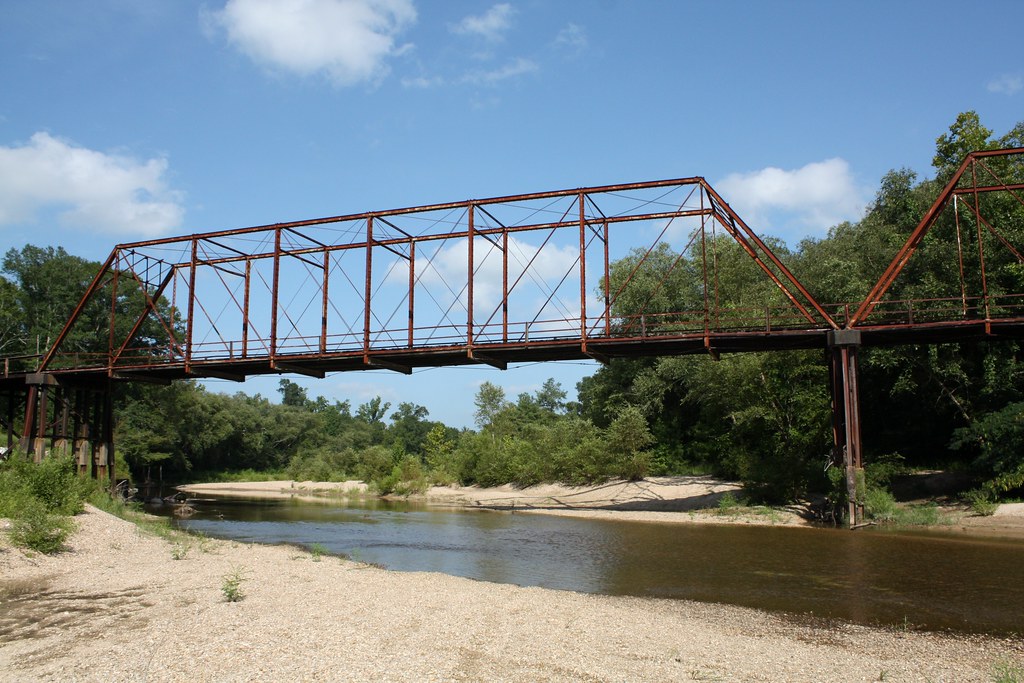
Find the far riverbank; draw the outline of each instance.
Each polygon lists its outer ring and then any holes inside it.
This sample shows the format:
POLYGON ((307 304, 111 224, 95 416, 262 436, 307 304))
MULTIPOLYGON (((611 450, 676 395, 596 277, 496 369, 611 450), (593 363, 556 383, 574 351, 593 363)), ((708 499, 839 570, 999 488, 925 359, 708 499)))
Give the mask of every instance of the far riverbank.
MULTIPOLYGON (((739 484, 705 476, 680 477, 652 477, 637 481, 615 480, 596 485, 575 487, 558 484, 546 484, 524 488, 508 485, 490 488, 453 486, 435 487, 408 497, 434 506, 510 510, 520 512, 668 523, 727 524, 813 526, 805 507, 795 506, 783 508, 748 507, 721 505, 728 493, 738 498, 742 491, 739 484)), ((252 498, 288 498, 321 499, 326 497, 371 495, 362 481, 318 482, 280 481, 190 484, 177 487, 190 496, 236 496, 252 498)), ((1011 538, 1024 540, 1024 504, 1003 504, 990 516, 974 516, 963 506, 942 505, 941 531, 1011 538)))

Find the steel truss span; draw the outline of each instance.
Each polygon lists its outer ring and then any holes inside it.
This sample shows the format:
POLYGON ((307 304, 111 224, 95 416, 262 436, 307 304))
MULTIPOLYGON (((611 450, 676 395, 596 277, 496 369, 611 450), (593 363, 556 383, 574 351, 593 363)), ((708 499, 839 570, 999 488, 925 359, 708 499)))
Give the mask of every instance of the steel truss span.
MULTIPOLYGON (((1004 149, 970 153, 868 293, 859 302, 819 302, 767 242, 759 237, 702 176, 527 194, 344 215, 123 244, 111 252, 50 350, 30 368, 5 361, 3 385, 37 407, 7 412, 8 442, 22 414, 22 439, 43 439, 56 409, 45 405, 47 386, 82 387, 81 396, 115 380, 158 381, 211 377, 241 381, 254 374, 291 373, 322 377, 329 372, 382 368, 410 374, 416 368, 482 363, 504 369, 513 362, 666 355, 818 348, 826 352, 831 368, 837 460, 846 461, 851 481, 860 464, 856 388, 857 348, 868 345, 945 342, 973 338, 1019 337, 1024 329, 1024 278, 1011 276, 1023 266, 1024 149, 1004 149), (913 278, 914 256, 928 249, 959 277, 956 289, 896 300, 889 292, 898 277, 913 278)), ((107 415, 109 408, 84 406, 80 414, 107 415)), ((109 433, 109 427, 92 426, 92 434, 109 433)))

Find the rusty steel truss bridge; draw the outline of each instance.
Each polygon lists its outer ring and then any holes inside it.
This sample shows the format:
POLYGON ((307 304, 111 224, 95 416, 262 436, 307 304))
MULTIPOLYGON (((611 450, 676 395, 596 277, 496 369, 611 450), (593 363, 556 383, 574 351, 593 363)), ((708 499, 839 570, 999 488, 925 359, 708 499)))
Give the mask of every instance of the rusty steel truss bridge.
POLYGON ((553 191, 345 215, 124 244, 114 247, 50 349, 26 368, 6 359, 0 385, 6 398, 7 446, 42 458, 47 449, 75 452, 82 473, 113 477, 111 386, 118 381, 167 382, 184 379, 217 378, 242 381, 248 376, 284 373, 322 377, 331 372, 385 369, 408 374, 418 368, 478 364, 505 369, 509 363, 709 353, 821 348, 829 363, 836 462, 845 464, 850 498, 849 520, 859 522, 862 507, 854 494, 862 459, 857 386, 857 352, 859 347, 1021 337, 1024 332, 1024 291, 1006 291, 987 272, 994 254, 1024 266, 1024 257, 1012 238, 1022 233, 1024 148, 974 152, 966 158, 863 300, 821 303, 775 253, 702 177, 553 191), (928 238, 944 230, 948 265, 959 272, 959 288, 938 297, 894 300, 889 291, 928 238), (723 254, 741 250, 742 273, 723 254), (761 288, 760 299, 744 293, 761 288))

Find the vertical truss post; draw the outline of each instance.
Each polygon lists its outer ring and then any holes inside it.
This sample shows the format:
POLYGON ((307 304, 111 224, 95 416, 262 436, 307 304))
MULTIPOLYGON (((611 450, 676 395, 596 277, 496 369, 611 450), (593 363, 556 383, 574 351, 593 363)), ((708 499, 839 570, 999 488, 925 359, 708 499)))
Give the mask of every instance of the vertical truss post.
POLYGON ((186 325, 186 331, 187 343, 185 351, 184 367, 186 375, 191 372, 191 366, 195 326, 194 325, 196 275, 198 256, 198 238, 193 238, 191 246, 191 257, 189 277, 189 285, 187 309, 188 309, 188 317, 186 325))
POLYGON ((243 299, 242 334, 242 358, 248 358, 248 352, 250 305, 251 277, 251 260, 246 259, 245 264, 244 286, 243 299))
POLYGON ((281 250, 281 240, 282 230, 279 228, 275 230, 275 242, 273 258, 273 266, 271 300, 270 339, 270 349, 269 353, 271 363, 273 363, 277 354, 278 341, 277 337, 278 317, 280 272, 281 250))
POLYGON ((991 320, 990 313, 989 298, 987 284, 987 276, 985 264, 984 245, 980 207, 980 199, 978 189, 976 166, 976 162, 972 160, 971 168, 972 178, 975 222, 977 227, 978 246, 983 302, 985 311, 986 331, 988 331, 989 321, 991 320))
POLYGON ((704 191, 701 187, 700 195, 701 223, 700 227, 701 233, 702 279, 703 287, 703 303, 704 307, 703 316, 705 343, 705 348, 710 348, 710 311, 708 277, 707 245, 706 234, 707 215, 704 212, 704 191))
POLYGON ((321 319, 320 352, 322 354, 326 353, 327 337, 328 318, 329 296, 328 292, 330 269, 330 251, 325 249, 323 256, 323 279, 322 296, 321 319))
POLYGON ((610 268, 609 245, 609 225, 607 220, 603 220, 603 232, 604 282, 604 316, 605 326, 604 335, 609 338, 611 334, 610 315, 610 268))
POLYGON ((118 288, 120 273, 120 269, 118 266, 118 261, 114 261, 113 276, 110 309, 110 318, 108 340, 108 366, 111 370, 114 364, 115 352, 115 326, 117 310, 118 292, 118 288))
POLYGON ((474 216, 474 211, 475 205, 471 203, 468 207, 468 224, 467 237, 468 241, 467 256, 467 268, 468 272, 467 291, 467 347, 472 349, 474 332, 473 328, 474 320, 473 314, 474 300, 474 243, 475 239, 474 216))
POLYGON ((827 337, 832 398, 832 417, 834 441, 833 460, 838 464, 841 460, 844 468, 847 496, 846 524, 851 528, 855 528, 863 523, 864 512, 863 491, 864 474, 862 461, 858 382, 858 351, 861 341, 860 330, 830 330, 827 337))
POLYGON ((586 295, 586 239, 585 230, 586 228, 584 207, 585 195, 582 190, 578 195, 579 213, 579 245, 580 253, 579 257, 580 269, 580 334, 585 351, 587 336, 587 318, 586 295))
POLYGON ((508 298, 509 294, 508 287, 508 262, 509 234, 507 229, 503 225, 502 236, 502 339, 503 343, 508 343, 508 298))
POLYGON ((408 347, 413 349, 414 343, 414 327, 415 279, 415 248, 416 242, 410 239, 409 244, 409 281, 408 285, 409 289, 408 294, 408 347))
POLYGON ((373 231, 373 215, 367 217, 366 236, 366 243, 364 295, 364 328, 363 359, 364 363, 369 364, 370 337, 371 315, 372 273, 372 253, 373 231))

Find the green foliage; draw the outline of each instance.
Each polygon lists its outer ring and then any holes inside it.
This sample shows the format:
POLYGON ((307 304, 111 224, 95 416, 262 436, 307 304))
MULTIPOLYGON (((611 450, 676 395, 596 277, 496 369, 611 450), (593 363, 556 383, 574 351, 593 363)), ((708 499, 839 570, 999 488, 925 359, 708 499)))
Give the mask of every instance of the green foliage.
POLYGON ((421 493, 427 489, 428 482, 419 460, 411 456, 406 456, 399 463, 395 464, 388 474, 367 480, 372 488, 382 495, 396 495, 405 496, 415 493, 421 493))
POLYGON ((74 530, 74 525, 70 517, 53 513, 41 500, 34 498, 24 504, 13 519, 10 534, 11 541, 17 546, 28 548, 46 554, 56 553, 63 549, 66 540, 74 530))
POLYGON ((77 476, 72 458, 47 457, 38 465, 22 457, 12 457, 0 464, 0 517, 17 517, 24 505, 31 501, 37 501, 46 512, 61 515, 71 515, 79 513, 83 508, 83 500, 89 495, 92 485, 89 481, 77 476))
POLYGON ((906 473, 907 469, 902 456, 897 453, 878 455, 869 463, 865 465, 865 482, 868 489, 876 489, 887 488, 894 477, 906 473))
POLYGON ((974 514, 981 516, 990 516, 994 514, 998 507, 998 503, 993 498, 990 492, 984 489, 974 489, 964 494, 964 500, 968 505, 974 514))
POLYGON ((892 522, 898 520, 898 507, 894 496, 887 490, 883 488, 870 488, 866 491, 864 503, 865 512, 868 518, 881 522, 892 522))
POLYGON ((993 500, 1004 494, 1024 487, 1024 402, 1015 402, 989 414, 968 426, 954 431, 951 447, 974 455, 973 468, 983 479, 982 489, 993 500))
POLYGON ((726 491, 719 499, 717 507, 720 512, 727 513, 742 505, 735 495, 735 494, 730 491, 726 491))
POLYGON ((239 602, 245 598, 245 593, 241 590, 241 585, 246 579, 244 568, 236 567, 230 572, 222 577, 221 592, 227 602, 239 602))

